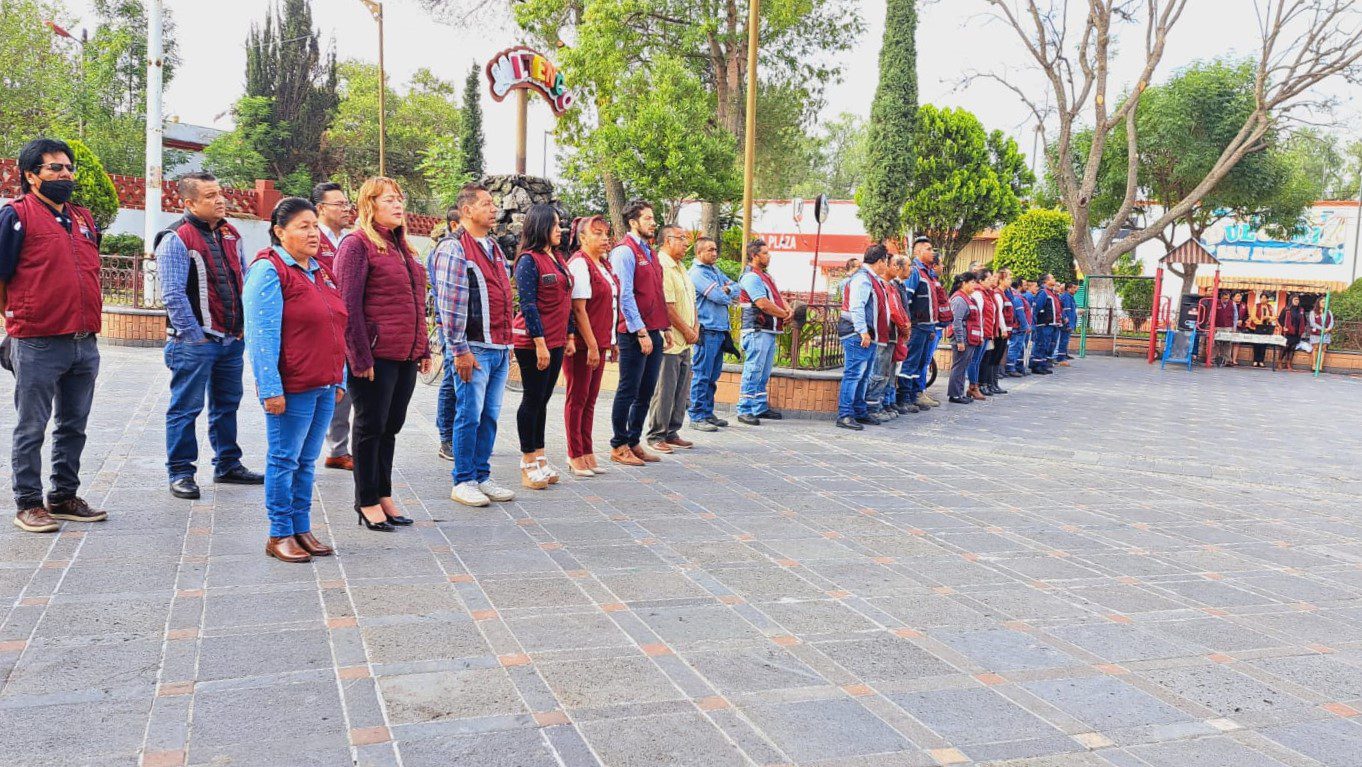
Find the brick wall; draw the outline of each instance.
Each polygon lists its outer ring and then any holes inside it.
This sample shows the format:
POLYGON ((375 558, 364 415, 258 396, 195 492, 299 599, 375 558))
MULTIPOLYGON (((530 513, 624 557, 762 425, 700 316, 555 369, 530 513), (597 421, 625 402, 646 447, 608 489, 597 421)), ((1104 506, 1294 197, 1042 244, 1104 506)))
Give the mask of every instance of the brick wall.
POLYGON ((164 312, 152 310, 141 310, 106 305, 102 318, 101 340, 114 345, 139 346, 163 346, 166 339, 166 316, 164 312))

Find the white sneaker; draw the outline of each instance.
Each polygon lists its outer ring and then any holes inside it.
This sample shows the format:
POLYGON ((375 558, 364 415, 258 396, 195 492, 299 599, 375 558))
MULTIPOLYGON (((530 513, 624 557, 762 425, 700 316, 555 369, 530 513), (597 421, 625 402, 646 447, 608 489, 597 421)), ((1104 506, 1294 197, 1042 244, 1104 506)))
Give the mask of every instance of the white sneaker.
POLYGON ((477 485, 477 489, 489 499, 493 501, 502 502, 512 501, 515 497, 515 492, 493 482, 490 479, 477 485))
POLYGON ((458 484, 453 487, 450 497, 453 501, 472 507, 484 507, 490 504, 490 497, 482 491, 477 483, 469 481, 458 484))

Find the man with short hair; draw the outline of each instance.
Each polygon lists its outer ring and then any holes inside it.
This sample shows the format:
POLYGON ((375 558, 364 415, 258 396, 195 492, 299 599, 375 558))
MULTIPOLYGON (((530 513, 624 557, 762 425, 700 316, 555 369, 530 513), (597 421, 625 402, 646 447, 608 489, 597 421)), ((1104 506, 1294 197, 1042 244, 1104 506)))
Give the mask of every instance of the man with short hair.
POLYGON ((949 299, 936 270, 937 260, 932 240, 924 235, 914 239, 912 250, 913 256, 909 273, 902 281, 903 291, 907 298, 907 309, 912 327, 909 339, 907 356, 902 365, 898 403, 915 405, 920 411, 941 405, 925 391, 932 358, 935 353, 945 326, 951 323, 949 299))
POLYGON ((17 416, 10 455, 16 514, 12 524, 27 532, 55 532, 62 520, 89 522, 105 520, 108 514, 92 509, 78 494, 80 465, 100 361, 96 334, 101 330, 102 314, 99 243, 101 237, 90 211, 70 202, 74 189, 74 165, 72 148, 57 139, 39 138, 24 144, 18 155, 21 196, 0 207, 0 310, 4 315, 11 371, 15 374, 14 402, 17 416), (43 501, 42 451, 47 423, 55 417, 51 453, 52 487, 43 501))
POLYGON ((907 260, 891 252, 882 270, 875 272, 884 290, 885 303, 889 318, 888 333, 882 344, 877 344, 876 351, 866 395, 870 416, 884 422, 911 412, 918 412, 918 408, 905 405, 902 411, 898 409, 896 399, 894 359, 898 349, 901 332, 906 332, 909 327, 900 297, 900 265, 907 260))
POLYGON ((1057 295, 1062 311, 1063 323, 1059 330, 1055 359, 1060 366, 1069 367, 1072 358, 1069 353, 1070 340, 1073 332, 1077 327, 1078 321, 1077 305, 1075 296, 1078 289, 1078 283, 1070 281, 1063 284, 1063 288, 1057 295))
MULTIPOLYGON (((319 183, 312 189, 311 200, 317 210, 320 234, 317 261, 335 278, 334 261, 341 241, 354 221, 355 210, 340 184, 328 181, 319 183)), ((336 403, 323 448, 325 467, 353 472, 354 463, 349 447, 352 402, 348 389, 340 389, 342 397, 336 403)))
POLYGON ((181 177, 177 186, 186 213, 156 236, 155 253, 162 300, 166 308, 168 341, 164 350, 165 363, 172 373, 165 428, 170 494, 181 499, 198 499, 201 493, 195 479, 198 446, 195 425, 207 395, 209 439, 214 451, 214 483, 263 485, 264 475, 246 469, 241 462, 242 451, 237 442, 237 411, 243 395, 243 268, 240 233, 226 220, 226 199, 215 176, 201 170, 181 177))
POLYGON ((643 426, 661 369, 664 346, 670 342, 664 331, 671 327, 666 305, 661 261, 650 245, 657 228, 652 204, 642 201, 633 201, 624 209, 623 216, 628 232, 610 253, 611 266, 619 282, 621 319, 618 328, 619 381, 612 408, 611 460, 622 465, 639 466, 660 460, 657 454, 641 447, 643 426))
POLYGON ((695 289, 682 263, 687 245, 686 236, 680 227, 668 224, 659 231, 658 257, 662 267, 664 295, 670 326, 670 343, 664 351, 658 382, 651 404, 647 442, 653 450, 666 454, 674 452, 676 448, 691 448, 693 443, 681 437, 679 431, 684 422, 689 396, 692 372, 692 348, 699 340, 699 327, 696 309, 695 289))
MULTIPOLYGON (((452 355, 449 350, 442 324, 437 321, 435 325, 438 343, 442 351, 442 364, 441 379, 438 390, 435 425, 440 443, 438 451, 439 458, 453 462, 453 427, 456 410, 456 375, 452 355)), ((460 213, 457 205, 450 205, 446 212, 446 230, 437 240, 427 259, 428 282, 431 286, 431 296, 435 295, 435 280, 434 259, 436 250, 441 242, 454 237, 460 221, 460 213)))
POLYGON ((834 300, 839 304, 843 301, 846 288, 852 277, 860 267, 861 263, 860 259, 856 257, 852 257, 847 259, 844 265, 843 276, 836 284, 833 292, 834 300))
POLYGON ((749 270, 739 280, 742 314, 741 335, 744 358, 737 409, 739 422, 751 426, 760 425, 760 419, 780 420, 783 414, 769 407, 767 389, 776 351, 776 341, 785 323, 794 313, 786 305, 768 271, 771 258, 768 245, 764 240, 756 239, 747 245, 749 270))
POLYGON ((500 211, 485 186, 470 183, 461 189, 454 204, 459 210, 459 228, 438 242, 430 258, 437 317, 446 341, 445 356, 452 358, 456 376, 456 406, 452 432, 453 458, 451 500, 472 507, 486 506, 492 501, 504 502, 515 499, 515 492, 492 481, 490 463, 509 366, 512 343, 513 296, 506 258, 492 235, 500 211))
POLYGON ((879 425, 882 421, 872 415, 868 392, 879 347, 884 346, 890 324, 887 293, 880 276, 887 272, 889 253, 882 243, 867 248, 860 267, 848 280, 838 324, 838 333, 843 345, 844 357, 844 370, 839 392, 836 427, 861 431, 865 425, 879 425))
MULTIPOLYGON (((1022 377, 1022 373, 1024 351, 1032 326, 1029 304, 1022 291, 1011 285, 1011 270, 999 270, 1007 274, 1007 282, 1004 291, 1004 299, 1011 307, 1012 315, 1015 325, 1009 338, 1003 373, 1004 377, 1022 377)), ((1021 284, 1023 291, 1027 281, 1022 280, 1021 284)))
POLYGON ((717 244, 712 238, 702 237, 695 241, 695 261, 689 273, 696 297, 700 334, 694 350, 689 412, 691 428, 711 433, 729 425, 726 419, 717 418, 714 413, 715 395, 718 377, 722 374, 725 341, 731 342, 731 330, 729 308, 738 289, 736 282, 727 277, 716 265, 719 253, 717 244))
POLYGON ((1031 373, 1043 375, 1053 374, 1052 361, 1058 337, 1058 330, 1063 321, 1062 309, 1057 296, 1058 284, 1052 274, 1046 273, 1039 282, 1040 286, 1034 300, 1034 316, 1035 334, 1031 364, 1031 373))

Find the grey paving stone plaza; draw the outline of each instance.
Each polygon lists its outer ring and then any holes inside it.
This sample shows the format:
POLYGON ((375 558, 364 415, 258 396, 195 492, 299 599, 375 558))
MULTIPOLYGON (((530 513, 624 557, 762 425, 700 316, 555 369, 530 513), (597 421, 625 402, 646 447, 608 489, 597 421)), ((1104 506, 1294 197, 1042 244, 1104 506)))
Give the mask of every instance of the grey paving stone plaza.
MULTIPOLYGON (((349 475, 320 469, 313 528, 339 555, 301 566, 266 559, 262 489, 212 486, 201 461, 202 502, 176 501, 165 491, 163 429, 167 377, 159 350, 106 347, 86 461, 84 497, 111 513, 110 521, 43 536, 0 525, 0 765, 270 765, 662 766, 995 764, 1022 767, 1345 767, 1362 765, 1362 380, 1251 371, 1159 371, 1136 360, 1089 359, 1048 378, 1030 377, 993 403, 933 411, 857 434, 802 420, 692 434, 698 446, 658 465, 523 493, 518 502, 475 511, 449 502, 449 465, 435 457, 434 388, 420 386, 399 445, 399 500, 417 526, 382 535, 355 526, 349 475)), ((248 401, 240 422, 249 467, 264 469, 263 414, 248 401)), ((494 471, 514 480, 513 399, 504 415, 494 471)), ((562 456, 561 398, 551 408, 549 454, 562 456)), ((0 416, 6 488, 10 410, 0 416)), ((0 374, 0 394, 8 400, 13 378, 0 374)))

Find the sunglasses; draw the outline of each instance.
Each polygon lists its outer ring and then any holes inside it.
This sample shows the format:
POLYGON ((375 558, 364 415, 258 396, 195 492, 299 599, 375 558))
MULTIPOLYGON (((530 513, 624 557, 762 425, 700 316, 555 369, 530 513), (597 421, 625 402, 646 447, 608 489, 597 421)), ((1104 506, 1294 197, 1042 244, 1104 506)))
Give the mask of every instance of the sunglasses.
POLYGON ((58 163, 54 162, 50 163, 40 164, 37 169, 39 172, 45 169, 54 173, 58 173, 64 170, 73 173, 76 171, 76 165, 68 163, 58 163))

